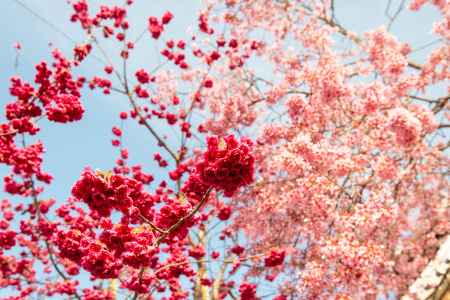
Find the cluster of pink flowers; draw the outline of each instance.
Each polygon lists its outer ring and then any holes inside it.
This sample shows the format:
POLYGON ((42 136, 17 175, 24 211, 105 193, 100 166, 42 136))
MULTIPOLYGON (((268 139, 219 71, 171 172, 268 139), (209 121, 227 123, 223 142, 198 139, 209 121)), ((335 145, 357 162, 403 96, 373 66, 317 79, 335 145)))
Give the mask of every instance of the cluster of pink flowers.
POLYGON ((421 133, 422 129, 420 121, 409 111, 401 108, 390 111, 390 128, 394 133, 398 144, 406 147, 415 144, 419 140, 421 133))
POLYGON ((405 70, 407 65, 407 61, 405 57, 410 51, 409 46, 401 44, 382 27, 367 34, 369 42, 369 58, 374 65, 381 74, 389 78, 393 78, 402 74, 405 70))

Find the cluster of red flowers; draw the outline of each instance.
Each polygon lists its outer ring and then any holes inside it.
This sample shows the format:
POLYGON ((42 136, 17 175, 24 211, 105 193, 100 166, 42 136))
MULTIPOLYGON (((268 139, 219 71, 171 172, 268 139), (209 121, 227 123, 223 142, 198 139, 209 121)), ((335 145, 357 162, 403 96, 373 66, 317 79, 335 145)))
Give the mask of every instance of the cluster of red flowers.
POLYGON ((81 260, 80 265, 94 276, 98 278, 117 278, 122 267, 123 266, 121 261, 116 259, 107 248, 105 248, 103 244, 83 239, 81 245, 83 253, 84 254, 81 260))
MULTIPOLYGON (((248 185, 253 181, 254 165, 254 158, 251 152, 252 148, 252 142, 247 138, 243 138, 239 142, 232 134, 223 138, 212 136, 207 138, 208 147, 202 158, 197 164, 182 188, 182 192, 184 193, 191 203, 196 203, 202 199, 208 189, 214 188, 218 191, 223 191, 225 196, 230 197, 242 186, 248 185)), ((225 207, 220 210, 220 220, 227 220, 231 214, 231 208, 225 207)))
POLYGON ((186 69, 190 66, 185 61, 186 56, 184 53, 186 43, 182 40, 179 40, 175 46, 175 41, 171 40, 170 40, 166 42, 166 48, 161 51, 161 55, 165 57, 169 60, 172 61, 178 66, 182 69, 186 69), (176 48, 178 48, 178 52, 177 50, 176 48))
MULTIPOLYGON (((192 208, 191 204, 183 204, 176 200, 168 199, 167 203, 161 208, 159 212, 155 217, 155 224, 160 228, 166 230, 171 228, 175 224, 182 218, 188 215, 192 208)), ((195 224, 194 219, 190 219, 185 221, 171 236, 176 235, 179 239, 183 239, 188 233, 188 229, 195 224)))
POLYGON ((74 49, 74 56, 76 63, 78 63, 82 61, 88 56, 92 49, 92 45, 90 44, 83 44, 76 46, 74 49))
POLYGON ((79 230, 70 230, 66 232, 59 232, 56 236, 56 241, 55 241, 61 252, 61 257, 66 258, 76 263, 80 263, 83 255, 81 248, 81 241, 84 236, 82 234, 79 230))
POLYGON ((103 231, 97 239, 93 232, 83 233, 78 230, 60 231, 57 233, 55 242, 59 249, 61 257, 67 258, 91 273, 94 276, 98 278, 117 278, 121 269, 126 265, 136 268, 143 267, 154 266, 155 262, 154 255, 158 252, 152 245, 154 237, 151 231, 144 229, 132 229, 124 225, 118 224, 113 228, 103 231))
POLYGON ((217 216, 220 220, 225 221, 229 219, 231 215, 232 211, 232 208, 229 206, 225 206, 221 207, 217 216))
POLYGON ((140 84, 146 84, 150 82, 151 78, 148 72, 147 72, 143 69, 139 69, 135 74, 136 78, 140 84))
POLYGON ((81 119, 84 111, 84 109, 79 100, 76 96, 71 95, 67 94, 61 94, 54 98, 54 103, 49 105, 45 107, 47 112, 47 116, 49 120, 62 123, 77 121, 81 119))
POLYGON ((240 286, 239 289, 241 300, 255 300, 257 299, 256 294, 256 286, 255 284, 251 284, 247 282, 243 282, 240 286))
POLYGON ((17 147, 14 143, 12 139, 6 138, 0 140, 0 163, 8 165, 11 167, 12 174, 4 177, 5 190, 10 193, 23 195, 27 194, 27 190, 30 186, 30 182, 29 180, 34 174, 38 180, 46 183, 50 183, 53 177, 41 169, 42 161, 42 157, 44 150, 43 145, 39 142, 35 144, 24 147, 17 147), (25 180, 21 183, 17 181, 16 176, 22 177, 25 180))
MULTIPOLYGON (((96 278, 116 278, 123 267, 128 266, 138 269, 144 267, 156 268, 158 263, 159 243, 165 243, 172 247, 174 241, 181 241, 188 235, 188 230, 198 222, 198 217, 185 218, 192 212, 193 206, 206 196, 209 189, 214 188, 230 196, 240 187, 252 182, 254 157, 251 152, 252 142, 244 138, 239 142, 231 135, 224 138, 212 137, 208 138, 208 149, 182 188, 190 202, 183 203, 176 199, 171 199, 161 184, 155 196, 143 191, 143 183, 120 174, 109 174, 86 169, 72 188, 72 194, 74 198, 87 204, 91 212, 90 216, 101 225, 102 231, 98 234, 90 228, 78 228, 79 224, 72 219, 72 229, 65 231, 59 230, 54 241, 59 249, 62 257, 66 258, 88 271, 96 278), (113 225, 110 217, 114 211, 122 212, 122 217, 119 224, 113 225), (157 211, 155 204, 163 202, 157 211)), ((188 275, 192 273, 185 265, 168 268, 166 272, 161 272, 160 276, 177 277, 182 274, 188 275)), ((198 246, 189 250, 188 254, 198 260, 206 254, 204 248, 198 246)), ((228 219, 231 213, 231 207, 223 206, 219 213, 221 221, 228 219)), ((172 258, 166 263, 187 259, 170 247, 172 258)), ((146 290, 140 282, 130 281, 128 287, 139 291, 146 290)), ((241 254, 244 250, 240 246, 239 250, 234 249, 232 253, 241 254)), ((59 214, 64 215, 66 220, 70 220, 67 216, 67 212, 60 210, 59 214)), ((113 129, 114 135, 120 135, 118 128, 113 129)), ((183 172, 187 170, 187 166, 182 166, 183 172)), ((129 157, 125 152, 125 158, 129 157)))
POLYGON ((145 198, 150 199, 149 195, 142 190, 142 183, 124 176, 120 175, 95 174, 91 169, 86 169, 82 174, 81 178, 76 183, 72 189, 72 194, 75 198, 83 201, 89 206, 92 211, 97 213, 101 216, 105 217, 109 217, 113 209, 121 211, 124 215, 129 216, 134 212, 132 209, 138 203, 138 199, 145 198))
POLYGON ((264 261, 266 267, 273 267, 281 265, 284 261, 286 252, 282 249, 272 249, 269 254, 270 255, 266 257, 264 261))
MULTIPOLYGON (((91 31, 93 26, 102 27, 103 33, 105 38, 106 38, 114 34, 114 30, 112 27, 102 24, 102 21, 112 20, 114 28, 128 29, 129 25, 125 19, 126 15, 126 9, 116 6, 109 7, 105 5, 101 5, 100 9, 97 14, 93 18, 89 14, 89 6, 87 0, 79 0, 73 3, 74 14, 70 17, 72 22, 78 22, 81 24, 82 28, 88 31, 91 31)), ((133 1, 128 0, 127 3, 129 6, 133 1)), ((120 36, 117 38, 120 39, 120 36)))
POLYGON ((35 95, 41 100, 47 114, 48 119, 52 121, 65 123, 80 120, 83 114, 84 110, 80 102, 80 89, 85 81, 83 76, 76 80, 72 79, 71 70, 72 63, 63 56, 59 51, 56 50, 52 53, 55 60, 53 64, 54 70, 49 69, 46 63, 42 62, 36 67, 37 71, 35 82, 41 85, 35 95))
POLYGON ((197 173, 192 173, 189 177, 185 183, 182 188, 182 192, 184 193, 191 203, 196 203, 201 200, 210 186, 202 181, 200 177, 197 173))
POLYGON ((84 289, 83 292, 83 300, 111 300, 115 299, 115 298, 111 292, 112 291, 97 289, 84 289))
POLYGON ((155 17, 150 17, 149 20, 149 24, 148 28, 151 34, 154 39, 158 39, 163 31, 164 29, 164 25, 167 25, 172 20, 173 16, 170 12, 166 12, 162 17, 161 21, 160 21, 155 17))
POLYGON ((4 231, 0 231, 0 249, 7 249, 5 250, 11 249, 16 243, 16 239, 15 241, 16 236, 16 232, 10 230, 6 230, 4 231))
POLYGON ((225 196, 230 197, 241 187, 252 183, 254 171, 254 157, 251 151, 253 144, 250 139, 243 137, 239 142, 232 134, 223 138, 215 136, 208 137, 207 142, 207 150, 204 154, 202 160, 197 164, 194 176, 198 176, 203 184, 214 188, 219 191, 223 191, 225 196))
MULTIPOLYGON (((0 162, 11 166, 13 174, 18 175, 24 178, 29 178, 34 174, 38 180, 49 184, 52 177, 41 170, 42 158, 44 147, 40 142, 33 145, 19 147, 15 145, 14 136, 18 133, 28 133, 33 136, 40 130, 36 125, 35 119, 43 116, 44 112, 48 120, 63 123, 81 120, 84 110, 80 100, 80 89, 84 82, 84 78, 74 79, 71 74, 72 63, 68 60, 58 51, 54 49, 53 54, 54 61, 51 68, 44 61, 36 65, 35 81, 37 88, 16 77, 11 78, 10 94, 16 99, 6 105, 6 116, 9 123, 1 124, 0 153, 0 162)), ((19 183, 11 175, 4 178, 6 191, 16 194, 24 193, 30 181, 19 183)))
POLYGON ((171 252, 170 257, 167 259, 166 264, 169 267, 161 273, 160 278, 170 279, 171 278, 178 278, 182 275, 189 277, 195 274, 195 273, 191 266, 188 263, 187 265, 188 259, 184 254, 179 247, 173 247, 170 252, 171 252))

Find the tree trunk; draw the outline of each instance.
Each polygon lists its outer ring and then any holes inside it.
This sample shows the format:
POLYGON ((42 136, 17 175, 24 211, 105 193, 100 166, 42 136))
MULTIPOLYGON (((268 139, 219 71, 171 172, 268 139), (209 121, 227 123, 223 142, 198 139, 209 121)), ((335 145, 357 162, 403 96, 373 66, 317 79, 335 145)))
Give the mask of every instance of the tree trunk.
POLYGON ((433 260, 428 264, 424 270, 416 280, 410 287, 407 295, 403 296, 401 300, 410 300, 414 299, 423 300, 450 300, 450 235, 447 235, 433 260))

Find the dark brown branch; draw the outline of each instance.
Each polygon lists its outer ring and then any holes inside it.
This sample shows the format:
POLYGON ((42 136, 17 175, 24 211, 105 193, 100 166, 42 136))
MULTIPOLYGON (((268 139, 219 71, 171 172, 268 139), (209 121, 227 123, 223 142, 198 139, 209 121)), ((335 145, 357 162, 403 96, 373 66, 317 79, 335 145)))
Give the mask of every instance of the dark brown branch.
POLYGON ((151 228, 152 229, 160 233, 165 233, 165 231, 164 230, 160 228, 155 225, 149 220, 139 212, 140 217, 142 221, 149 225, 151 228))
POLYGON ((442 98, 439 98, 437 103, 436 104, 433 108, 432 111, 436 114, 442 110, 447 104, 450 98, 450 95, 447 96, 442 98))
POLYGON ((156 246, 160 244, 163 239, 167 237, 170 233, 174 232, 177 229, 188 220, 196 213, 197 213, 206 201, 212 189, 213 188, 209 188, 203 196, 201 200, 200 201, 190 213, 179 220, 173 225, 169 228, 160 236, 158 238, 155 242, 156 246))

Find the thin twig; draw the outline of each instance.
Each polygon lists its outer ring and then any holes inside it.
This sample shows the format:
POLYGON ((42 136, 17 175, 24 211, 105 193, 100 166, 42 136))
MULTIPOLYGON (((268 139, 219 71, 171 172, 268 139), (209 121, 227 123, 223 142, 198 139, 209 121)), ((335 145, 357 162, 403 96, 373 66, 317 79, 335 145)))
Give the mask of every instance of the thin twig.
POLYGON ((196 213, 197 213, 206 201, 212 189, 211 187, 210 187, 203 196, 201 200, 200 201, 190 213, 179 220, 168 229, 165 232, 165 233, 158 237, 159 238, 155 241, 155 245, 158 246, 164 238, 165 238, 171 233, 177 229, 184 223, 188 220, 196 213))
MULTIPOLYGON (((43 240, 47 250, 51 264, 52 264, 55 270, 63 280, 68 280, 68 278, 64 273, 59 267, 53 255, 53 252, 50 245, 48 241, 44 238, 43 240)), ((32 192, 31 194, 33 202, 34 207, 35 206, 37 217, 39 222, 43 217, 40 210, 39 203, 39 202, 37 198, 35 185, 33 177, 30 177, 31 188, 32 192)), ((74 295, 76 299, 81 300, 81 298, 76 291, 74 295)), ((24 147, 26 146, 24 137, 22 134, 22 144, 24 147)), ((39 231, 38 232, 38 236, 41 237, 41 235, 39 231)))
POLYGON ((164 233, 167 231, 164 231, 164 230, 160 228, 155 225, 143 215, 141 214, 143 213, 139 212, 140 218, 154 230, 160 233, 164 233))

